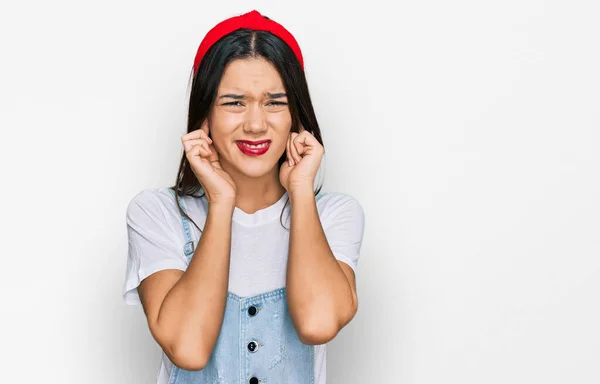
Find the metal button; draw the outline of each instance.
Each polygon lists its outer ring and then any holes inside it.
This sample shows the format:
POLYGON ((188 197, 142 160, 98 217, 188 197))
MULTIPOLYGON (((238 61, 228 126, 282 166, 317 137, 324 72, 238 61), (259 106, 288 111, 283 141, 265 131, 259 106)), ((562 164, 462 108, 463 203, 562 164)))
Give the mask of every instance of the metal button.
POLYGON ((258 378, 254 377, 251 377, 249 380, 249 384, 258 384, 259 382, 258 378))
POLYGON ((252 341, 249 343, 248 343, 247 347, 250 352, 254 352, 256 351, 258 346, 256 342, 252 341))
POLYGON ((251 306, 248 308, 248 312, 249 316, 255 316, 257 314, 258 310, 255 306, 251 306))

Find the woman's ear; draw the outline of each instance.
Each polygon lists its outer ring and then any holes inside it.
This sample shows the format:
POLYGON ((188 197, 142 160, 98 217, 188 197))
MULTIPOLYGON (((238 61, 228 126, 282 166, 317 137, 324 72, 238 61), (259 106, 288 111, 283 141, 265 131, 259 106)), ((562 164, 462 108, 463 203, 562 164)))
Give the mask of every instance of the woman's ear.
POLYGON ((209 119, 207 116, 202 123, 200 129, 204 130, 208 137, 212 139, 211 134, 211 132, 209 124, 209 119))
POLYGON ((205 119, 207 128, 207 131, 208 137, 212 139, 211 119, 211 117, 212 109, 211 109, 205 119))
POLYGON ((200 129, 204 131, 207 135, 209 134, 208 119, 204 119, 201 124, 200 129))

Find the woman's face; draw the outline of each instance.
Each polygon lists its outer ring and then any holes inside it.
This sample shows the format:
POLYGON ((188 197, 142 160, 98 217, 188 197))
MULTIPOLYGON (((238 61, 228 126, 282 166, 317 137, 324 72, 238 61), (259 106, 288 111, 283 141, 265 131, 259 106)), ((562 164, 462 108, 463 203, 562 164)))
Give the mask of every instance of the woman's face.
POLYGON ((262 58, 234 59, 226 68, 219 86, 209 122, 209 128, 214 146, 219 154, 221 166, 228 172, 235 171, 251 177, 261 177, 271 171, 286 149, 286 143, 291 127, 291 116, 285 91, 280 75, 270 62, 262 58), (243 141, 258 142, 267 142, 256 146, 246 146, 243 141))

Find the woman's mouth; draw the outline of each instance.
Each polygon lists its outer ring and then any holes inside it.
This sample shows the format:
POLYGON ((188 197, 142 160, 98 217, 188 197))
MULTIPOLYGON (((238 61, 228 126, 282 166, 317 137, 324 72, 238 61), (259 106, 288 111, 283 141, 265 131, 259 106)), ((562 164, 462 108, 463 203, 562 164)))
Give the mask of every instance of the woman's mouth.
POLYGON ((241 152, 247 155, 252 156, 259 156, 267 152, 270 146, 270 140, 264 140, 255 142, 247 141, 236 141, 236 143, 241 152))

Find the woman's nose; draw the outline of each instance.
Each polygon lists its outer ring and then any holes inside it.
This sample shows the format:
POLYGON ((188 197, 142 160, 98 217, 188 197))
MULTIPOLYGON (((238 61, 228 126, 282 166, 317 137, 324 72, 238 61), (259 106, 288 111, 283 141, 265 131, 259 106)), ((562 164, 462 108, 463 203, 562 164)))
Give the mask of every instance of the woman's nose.
POLYGON ((260 106, 253 106, 248 110, 247 115, 247 120, 244 129, 246 132, 253 133, 259 133, 265 131, 267 126, 266 121, 266 115, 260 106))

